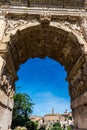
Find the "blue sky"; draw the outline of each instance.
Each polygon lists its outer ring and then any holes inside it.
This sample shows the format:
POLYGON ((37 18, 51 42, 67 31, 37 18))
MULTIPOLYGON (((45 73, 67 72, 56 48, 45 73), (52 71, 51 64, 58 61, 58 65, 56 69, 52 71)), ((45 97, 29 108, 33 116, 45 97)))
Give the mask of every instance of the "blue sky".
POLYGON ((17 92, 28 93, 31 98, 33 103, 35 104, 33 108, 33 112, 32 115, 35 115, 42 116, 45 114, 51 113, 53 107, 55 111, 55 113, 63 113, 67 108, 70 112, 70 100, 68 90, 68 84, 65 80, 67 74, 65 71, 63 66, 62 66, 57 62, 47 57, 44 59, 37 58, 29 59, 28 61, 21 65, 19 70, 17 74, 19 78, 20 79, 16 82, 16 86, 21 86, 21 88, 17 90, 19 91, 17 92))

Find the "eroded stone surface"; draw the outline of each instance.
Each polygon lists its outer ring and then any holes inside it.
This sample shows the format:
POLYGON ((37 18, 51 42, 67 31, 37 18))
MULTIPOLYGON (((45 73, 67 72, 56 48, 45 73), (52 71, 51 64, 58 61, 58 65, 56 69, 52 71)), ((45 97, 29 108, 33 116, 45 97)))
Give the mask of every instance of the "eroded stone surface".
POLYGON ((86 8, 87 4, 87 1, 85 0, 77 0, 79 1, 73 0, 37 0, 39 1, 35 0, 28 0, 30 1, 22 0, 14 0, 16 1, 12 0, 7 0, 5 1, 1 0, 0 2, 1 6, 2 4, 15 5, 24 6, 22 5, 29 6, 44 7, 51 7, 66 8, 86 8))
POLYGON ((0 16, 0 42, 1 42, 3 37, 6 26, 5 18, 2 16, 0 16))

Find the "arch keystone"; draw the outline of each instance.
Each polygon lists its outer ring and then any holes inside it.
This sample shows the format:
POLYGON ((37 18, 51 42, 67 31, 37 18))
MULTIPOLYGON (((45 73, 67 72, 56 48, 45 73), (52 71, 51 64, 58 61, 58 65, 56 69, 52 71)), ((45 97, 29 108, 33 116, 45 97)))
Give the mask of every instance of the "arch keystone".
POLYGON ((45 13, 40 14, 40 19, 41 25, 42 27, 46 27, 49 26, 51 19, 51 14, 45 12, 45 13))

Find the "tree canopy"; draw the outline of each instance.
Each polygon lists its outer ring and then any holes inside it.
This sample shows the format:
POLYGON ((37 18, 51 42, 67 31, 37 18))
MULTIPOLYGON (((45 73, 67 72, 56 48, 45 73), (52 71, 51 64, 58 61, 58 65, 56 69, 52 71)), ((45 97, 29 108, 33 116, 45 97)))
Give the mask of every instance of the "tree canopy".
POLYGON ((62 130, 61 126, 59 122, 55 122, 51 128, 48 130, 62 130))
POLYGON ((18 93, 14 95, 14 105, 13 112, 12 123, 12 127, 13 129, 18 126, 23 126, 28 127, 28 130, 30 126, 31 128, 33 124, 32 123, 29 119, 30 114, 32 113, 32 109, 34 104, 32 102, 31 98, 29 97, 30 96, 25 93, 18 93))

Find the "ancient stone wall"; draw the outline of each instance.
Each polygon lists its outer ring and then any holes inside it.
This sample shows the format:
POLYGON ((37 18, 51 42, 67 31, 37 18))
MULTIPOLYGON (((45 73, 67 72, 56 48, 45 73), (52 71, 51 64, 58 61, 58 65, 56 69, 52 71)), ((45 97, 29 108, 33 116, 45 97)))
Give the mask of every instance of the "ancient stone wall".
POLYGON ((50 7, 65 8, 85 8, 87 3, 86 4, 86 0, 1 0, 0 3, 1 5, 5 4, 19 6, 29 6, 44 7, 50 7))
POLYGON ((30 0, 30 6, 40 6, 53 7, 67 8, 83 8, 84 6, 84 4, 85 0, 76 0, 78 1, 74 0, 30 0))
POLYGON ((5 91, 0 90, 0 126, 1 130, 8 130, 6 129, 11 128, 12 115, 13 103, 13 99, 10 99, 9 96, 8 96, 3 92, 5 91))
POLYGON ((0 129, 2 130, 6 130, 11 127, 12 114, 13 106, 13 97, 14 91, 12 86, 10 85, 12 85, 10 81, 11 81, 9 75, 8 76, 5 70, 4 72, 6 63, 4 59, 0 56, 0 129))
POLYGON ((54 11, 47 13, 48 9, 45 13, 42 8, 41 13, 39 10, 32 13, 29 9, 27 13, 23 12, 2 12, 0 18, 0 22, 1 26, 0 31, 1 31, 0 36, 0 109, 0 113, 3 113, 0 117, 0 128, 1 126, 3 130, 10 128, 11 122, 12 113, 13 105, 13 97, 15 89, 14 82, 15 82, 17 78, 16 73, 18 71, 19 67, 20 64, 24 63, 27 59, 36 57, 43 58, 47 56, 57 61, 62 64, 65 68, 67 72, 67 80, 69 84, 69 91, 71 99, 71 106, 75 123, 75 128, 84 130, 83 129, 87 130, 87 27, 86 29, 87 21, 87 12, 85 11, 80 12, 80 16, 78 10, 77 12, 73 12, 67 9, 65 14, 62 10, 60 14, 57 10, 56 15, 54 11), (83 122, 84 119, 84 124, 83 122))

